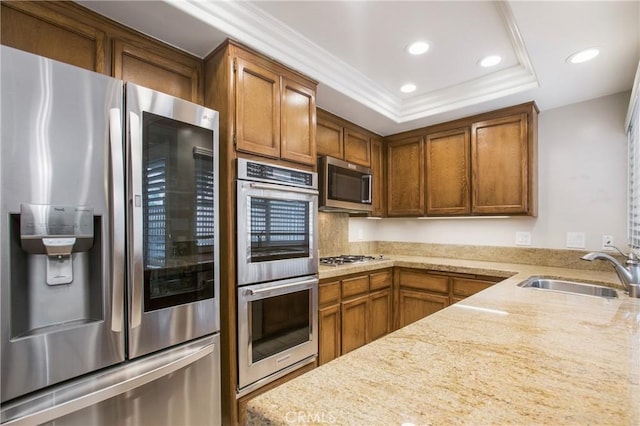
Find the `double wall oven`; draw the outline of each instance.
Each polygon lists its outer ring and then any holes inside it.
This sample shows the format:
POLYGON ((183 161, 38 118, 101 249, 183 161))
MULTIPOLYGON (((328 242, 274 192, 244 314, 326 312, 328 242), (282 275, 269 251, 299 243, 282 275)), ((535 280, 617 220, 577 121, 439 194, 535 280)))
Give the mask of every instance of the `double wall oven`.
POLYGON ((301 366, 313 362, 317 355, 318 343, 318 287, 317 220, 318 197, 316 173, 238 158, 237 201, 237 267, 238 337, 238 397, 243 395, 301 366))

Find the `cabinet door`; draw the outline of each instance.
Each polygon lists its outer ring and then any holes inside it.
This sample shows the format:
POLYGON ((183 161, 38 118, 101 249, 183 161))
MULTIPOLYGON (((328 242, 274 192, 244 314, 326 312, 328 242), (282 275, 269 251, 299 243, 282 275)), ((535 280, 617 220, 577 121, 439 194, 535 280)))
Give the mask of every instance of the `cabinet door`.
POLYGON ((283 78, 282 83, 281 110, 281 158, 299 163, 312 165, 316 165, 316 120, 315 91, 293 81, 283 78))
POLYGON ((470 214, 470 198, 469 163, 470 133, 468 128, 453 130, 427 135, 425 144, 426 158, 426 215, 443 215, 470 214))
POLYGON ((341 320, 342 338, 341 342, 342 354, 347 353, 364 345, 368 342, 368 304, 369 296, 367 295, 341 303, 341 320))
POLYGON ((369 136, 347 128, 346 131, 344 143, 344 157, 345 161, 367 167, 370 167, 371 163, 371 153, 369 136))
POLYGON ((147 47, 136 45, 119 40, 114 40, 112 64, 114 77, 123 80, 127 81, 180 98, 197 103, 201 100, 199 85, 201 72, 197 63, 188 65, 151 52, 148 46, 147 47))
POLYGON ((335 158, 342 159, 344 158, 344 146, 343 141, 344 129, 342 125, 333 121, 329 115, 321 110, 317 110, 317 129, 316 133, 317 149, 317 155, 327 155, 335 158))
POLYGON ((452 297, 462 298, 470 296, 492 286, 496 282, 491 281, 469 278, 455 277, 451 277, 452 293, 452 297))
POLYGON ((419 216, 424 214, 425 199, 424 195, 424 169, 423 138, 419 136, 390 142, 387 146, 387 210, 388 216, 419 216))
POLYGON ((340 305, 337 304, 319 309, 319 366, 340 356, 341 352, 341 336, 340 313, 340 305))
POLYGON ((370 294, 369 307, 369 341, 372 341, 385 335, 392 331, 392 293, 390 289, 370 294))
POLYGON ((398 328, 403 327, 438 311, 449 305, 449 297, 447 296, 428 293, 404 289, 399 289, 399 321, 398 328))
POLYGON ((105 33, 97 29, 70 18, 57 13, 47 8, 46 2, 14 1, 16 2, 2 2, 0 17, 0 37, 2 44, 62 62, 101 73, 109 72, 105 68, 105 33))
POLYGON ((382 140, 375 138, 371 140, 371 166, 373 177, 373 209, 370 215, 377 217, 383 217, 385 209, 384 193, 385 195, 384 186, 384 153, 382 140))
POLYGON ((516 114, 508 117, 472 123, 471 153, 472 157, 471 163, 473 184, 472 199, 472 209, 473 213, 492 214, 521 213, 528 213, 529 186, 528 141, 527 114, 516 114))
POLYGON ((236 78, 236 121, 235 126, 236 146, 237 150, 275 158, 280 158, 280 79, 279 75, 265 68, 254 64, 241 58, 235 58, 236 78))

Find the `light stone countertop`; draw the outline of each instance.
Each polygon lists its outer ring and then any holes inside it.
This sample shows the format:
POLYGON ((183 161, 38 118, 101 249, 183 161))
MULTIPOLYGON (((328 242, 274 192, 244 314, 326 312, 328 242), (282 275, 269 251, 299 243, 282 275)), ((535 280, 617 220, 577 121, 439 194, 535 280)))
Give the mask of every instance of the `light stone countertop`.
POLYGON ((533 275, 572 279, 619 286, 615 273, 525 265, 407 256, 393 256, 386 260, 352 266, 320 269, 320 277, 325 278, 393 266, 401 266, 485 275, 513 276, 479 293, 332 361, 259 396, 248 403, 247 424, 453 425, 486 425, 490 424, 545 425, 571 424, 640 425, 640 299, 631 299, 619 290, 619 299, 607 299, 516 287, 518 283, 533 275))

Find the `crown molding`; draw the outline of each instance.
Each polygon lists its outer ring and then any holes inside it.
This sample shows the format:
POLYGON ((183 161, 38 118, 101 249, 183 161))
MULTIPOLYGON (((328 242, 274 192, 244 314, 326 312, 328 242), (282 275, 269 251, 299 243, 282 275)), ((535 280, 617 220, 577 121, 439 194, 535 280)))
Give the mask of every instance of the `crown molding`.
POLYGON ((511 9, 506 1, 493 1, 506 28, 519 63, 515 66, 488 74, 480 78, 432 92, 403 99, 375 82, 348 64, 268 14, 251 2, 228 1, 166 0, 171 5, 225 33, 230 37, 326 85, 397 123, 401 123, 434 115, 502 97, 538 87, 538 82, 511 9))

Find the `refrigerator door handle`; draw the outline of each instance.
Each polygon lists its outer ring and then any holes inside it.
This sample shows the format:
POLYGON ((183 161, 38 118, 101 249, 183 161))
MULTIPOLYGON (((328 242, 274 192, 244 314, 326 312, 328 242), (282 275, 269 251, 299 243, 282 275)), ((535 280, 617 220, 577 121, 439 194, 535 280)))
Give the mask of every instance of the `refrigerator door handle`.
POLYGON ((130 178, 130 197, 132 224, 130 237, 132 250, 131 255, 131 266, 130 270, 131 286, 131 328, 136 328, 141 325, 142 309, 143 273, 143 244, 142 240, 143 236, 142 187, 142 147, 140 121, 139 117, 134 112, 129 112, 130 166, 131 175, 130 178))
POLYGON ((173 355, 162 355, 140 363, 136 369, 141 373, 131 377, 131 373, 126 371, 127 367, 119 368, 98 378, 99 382, 90 380, 86 382, 86 387, 69 387, 69 392, 65 395, 64 390, 56 395, 54 404, 47 399, 43 397, 42 406, 38 408, 38 400, 33 407, 28 404, 23 409, 27 412, 21 415, 15 413, 14 419, 2 423, 2 426, 42 424, 51 421, 135 389, 175 372, 182 368, 190 365, 218 350, 216 342, 196 347, 190 346, 173 355))
POLYGON ((109 112, 110 144, 111 162, 112 166, 111 171, 112 221, 112 239, 111 243, 112 251, 112 266, 111 270, 113 286, 112 291, 112 306, 111 329, 115 332, 121 332, 123 328, 124 282, 125 267, 124 262, 125 209, 124 198, 124 171, 122 145, 122 111, 118 108, 112 108, 109 112))

